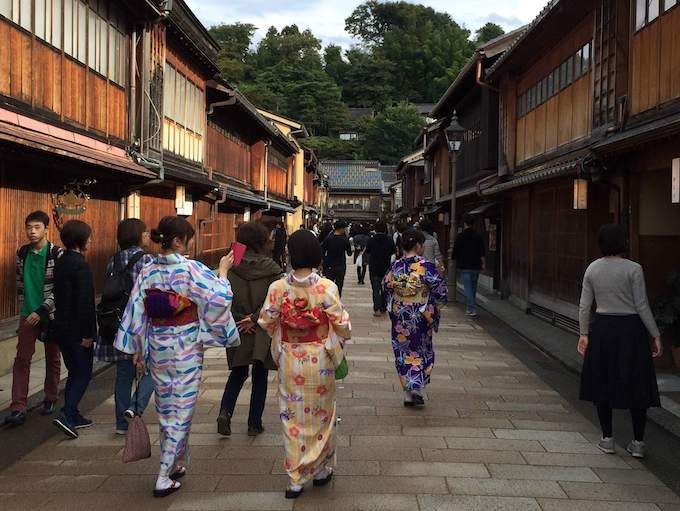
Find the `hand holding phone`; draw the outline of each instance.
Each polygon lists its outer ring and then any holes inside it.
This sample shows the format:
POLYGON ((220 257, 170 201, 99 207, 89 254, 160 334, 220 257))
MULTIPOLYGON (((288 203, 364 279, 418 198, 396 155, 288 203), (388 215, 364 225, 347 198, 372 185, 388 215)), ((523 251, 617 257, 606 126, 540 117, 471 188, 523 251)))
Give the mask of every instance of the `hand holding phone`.
POLYGON ((243 244, 235 241, 231 245, 231 251, 234 255, 234 267, 239 266, 244 255, 247 247, 243 244))

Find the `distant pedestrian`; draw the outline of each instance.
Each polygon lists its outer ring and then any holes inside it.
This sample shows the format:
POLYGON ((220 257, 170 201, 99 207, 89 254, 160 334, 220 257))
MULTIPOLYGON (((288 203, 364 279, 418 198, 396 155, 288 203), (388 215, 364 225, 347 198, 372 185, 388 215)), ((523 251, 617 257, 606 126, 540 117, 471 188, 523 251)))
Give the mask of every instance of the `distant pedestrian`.
POLYGON ((391 265, 391 258, 396 253, 395 245, 391 238, 387 235, 387 224, 383 221, 377 221, 374 227, 375 233, 367 242, 365 254, 369 260, 369 278, 371 283, 372 289, 374 316, 378 317, 385 314, 387 306, 384 295, 382 282, 391 265))
POLYGON ((321 244, 323 253, 323 270, 324 276, 333 281, 338 287, 341 296, 342 293, 346 271, 346 257, 352 255, 352 248, 349 240, 346 235, 346 222, 342 220, 337 220, 334 225, 334 232, 327 237, 321 244))
POLYGON ((113 345, 120 322, 136 280, 143 267, 153 262, 155 258, 144 250, 149 246, 150 235, 146 224, 138 219, 130 218, 120 222, 117 229, 117 240, 120 249, 107 264, 103 298, 98 307, 99 337, 95 351, 96 359, 105 362, 112 362, 116 364, 116 375, 114 396, 115 402, 116 434, 123 435, 127 433, 128 425, 127 419, 143 414, 153 393, 153 380, 147 372, 137 376, 132 355, 117 350, 113 345), (134 397, 130 395, 136 375, 138 379, 134 397))
POLYGON ((225 347, 238 345, 240 341, 237 329, 230 311, 233 297, 230 285, 226 277, 234 258, 233 252, 221 258, 217 275, 202 263, 184 257, 191 251, 194 229, 185 218, 172 216, 163 218, 151 234, 152 240, 161 245, 162 252, 156 260, 143 268, 135 284, 114 344, 117 350, 134 355, 134 362, 140 368, 148 368, 153 379, 160 430, 160 469, 153 494, 157 497, 164 497, 180 489, 179 479, 186 474, 189 457, 189 435, 201 380, 204 351, 208 347, 225 347))
POLYGON ((426 260, 421 256, 424 246, 424 234, 418 230, 412 229, 402 233, 402 241, 404 256, 393 264, 391 270, 384 279, 384 290, 392 325, 391 336, 396 368, 404 393, 404 406, 411 407, 424 405, 423 391, 429 383, 434 363, 433 333, 438 330, 441 306, 447 303, 447 289, 446 284, 434 264, 426 260))
POLYGON ((58 341, 68 373, 64 394, 64 406, 58 416, 53 420, 53 424, 69 437, 74 439, 78 437, 78 430, 92 426, 92 421, 81 414, 79 404, 89 385, 92 376, 94 343, 97 335, 97 322, 95 310, 95 295, 93 275, 84 255, 90 247, 92 230, 87 223, 77 220, 69 220, 63 226, 61 232, 61 240, 66 250, 56 262, 54 273, 54 290, 55 318, 50 329, 50 341, 58 341))
POLYGON ((268 371, 276 369, 270 352, 271 339, 257 323, 262 305, 265 301, 269 287, 274 282, 283 276, 283 271, 271 257, 271 245, 266 228, 260 222, 249 222, 240 226, 237 232, 237 241, 246 246, 246 251, 239 265, 230 269, 228 276, 234 295, 232 310, 240 335, 241 343, 238 347, 228 348, 226 352, 230 372, 221 402, 218 422, 218 433, 225 436, 231 435, 231 421, 239 394, 250 373, 252 385, 248 421, 248 435, 255 436, 263 432, 262 417, 266 399, 268 382, 268 371))
POLYGON ((432 220, 425 218, 419 222, 420 228, 423 232, 425 239, 423 257, 434 264, 443 275, 445 269, 444 264, 444 258, 441 251, 438 239, 434 235, 434 226, 432 220))
POLYGON ((273 250, 272 257, 275 262, 284 269, 287 267, 286 252, 286 245, 288 237, 282 221, 278 221, 275 228, 272 232, 273 250))
POLYGON ((457 237, 454 244, 454 250, 453 257, 456 261, 457 269, 461 275, 465 292, 466 300, 466 316, 473 317, 477 316, 477 310, 476 297, 478 284, 480 273, 485 270, 485 244, 483 239, 474 229, 474 218, 470 215, 464 215, 464 230, 457 237))
POLYGON ((320 228, 318 238, 320 243, 324 243, 323 242, 333 231, 333 223, 328 219, 326 219, 320 228))
POLYGON ((365 276, 368 264, 369 257, 365 254, 366 247, 369 239, 368 233, 366 227, 362 225, 361 228, 353 238, 354 260, 357 270, 358 284, 363 285, 365 280, 365 276))
POLYGON ((393 241, 395 245, 396 249, 396 259, 403 257, 403 250, 401 242, 401 238, 403 233, 408 227, 407 222, 402 220, 397 222, 395 226, 395 231, 393 234, 393 241))
MULTIPOLYGON (((19 321, 16 357, 13 365, 12 398, 9 415, 5 418, 5 423, 16 426, 25 423, 26 414, 31 361, 35 352, 36 340, 45 341, 49 321, 54 318, 54 298, 53 294, 55 262, 63 251, 48 240, 49 215, 42 211, 34 211, 27 216, 24 223, 26 236, 29 243, 20 247, 16 254, 16 284, 20 317, 19 321)), ((60 379, 61 359, 58 344, 44 342, 46 373, 44 383, 44 400, 41 410, 41 415, 49 415, 53 413, 58 394, 58 387, 60 379)))
POLYGON ((635 437, 627 447, 628 452, 637 459, 645 456, 644 439, 647 408, 661 406, 653 359, 661 356, 663 352, 660 334, 648 302, 643 271, 640 265, 623 257, 627 250, 626 233, 620 225, 605 225, 599 230, 598 241, 603 257, 593 262, 587 269, 584 276, 579 311, 580 336, 577 350, 585 357, 582 371, 580 399, 595 403, 603 435, 597 447, 605 453, 615 453, 612 422, 612 409, 630 409, 635 437), (597 306, 594 322, 590 322, 591 308, 594 301, 597 306))
POLYGON ((329 280, 318 275, 314 270, 321 264, 321 250, 317 240, 309 231, 299 231, 291 235, 288 244, 293 271, 271 285, 260 314, 259 324, 273 337, 271 351, 278 368, 280 417, 283 425, 285 452, 284 466, 290 480, 285 494, 286 498, 296 498, 302 493, 304 484, 313 479, 313 486, 325 486, 332 480, 336 443, 336 397, 335 372, 344 359, 344 340, 350 337, 351 327, 348 313, 342 305, 337 286, 329 280))

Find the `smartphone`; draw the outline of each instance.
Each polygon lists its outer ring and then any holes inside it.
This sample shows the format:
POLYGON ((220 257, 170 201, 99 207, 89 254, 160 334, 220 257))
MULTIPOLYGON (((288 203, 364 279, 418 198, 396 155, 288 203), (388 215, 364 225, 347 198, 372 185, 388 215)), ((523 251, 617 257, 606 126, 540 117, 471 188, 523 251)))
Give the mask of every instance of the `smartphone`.
POLYGON ((239 266, 244 255, 247 247, 243 244, 235 241, 231 243, 231 250, 234 254, 234 266, 239 266))

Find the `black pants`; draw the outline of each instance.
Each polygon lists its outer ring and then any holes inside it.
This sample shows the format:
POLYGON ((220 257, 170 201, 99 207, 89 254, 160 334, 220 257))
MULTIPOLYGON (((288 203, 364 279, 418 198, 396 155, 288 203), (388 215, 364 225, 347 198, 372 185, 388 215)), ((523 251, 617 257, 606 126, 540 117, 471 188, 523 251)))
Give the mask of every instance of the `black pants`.
MULTIPOLYGON (((644 440, 647 409, 630 409, 634 433, 635 440, 640 441, 644 440)), ((613 413, 612 408, 605 406, 597 406, 598 415, 602 431, 603 437, 613 437, 613 413)))
MULTIPOLYGON (((268 382, 268 371, 261 362, 255 362, 252 366, 252 387, 249 412, 248 423, 248 427, 262 427, 262 417, 265 406, 268 382)), ((240 366, 232 369, 227 382, 225 388, 221 403, 221 410, 233 415, 236 403, 240 392, 249 374, 249 366, 240 366)))
POLYGON ((64 396, 64 406, 62 411, 69 422, 73 423, 80 413, 78 408, 80 402, 86 391, 91 379, 93 364, 93 348, 85 348, 78 344, 62 345, 61 351, 66 367, 69 371, 65 387, 64 396))
POLYGON ((363 265, 359 266, 357 266, 357 270, 358 282, 360 283, 364 283, 365 275, 366 275, 367 267, 363 265))
POLYGON ((324 276, 335 283, 338 288, 340 296, 342 295, 342 291, 346 272, 346 266, 339 266, 335 267, 324 267, 324 276))
POLYGON ((382 286, 382 280, 384 275, 370 273, 370 280, 372 288, 373 301, 373 305, 374 311, 378 311, 385 312, 387 306, 384 298, 382 286))

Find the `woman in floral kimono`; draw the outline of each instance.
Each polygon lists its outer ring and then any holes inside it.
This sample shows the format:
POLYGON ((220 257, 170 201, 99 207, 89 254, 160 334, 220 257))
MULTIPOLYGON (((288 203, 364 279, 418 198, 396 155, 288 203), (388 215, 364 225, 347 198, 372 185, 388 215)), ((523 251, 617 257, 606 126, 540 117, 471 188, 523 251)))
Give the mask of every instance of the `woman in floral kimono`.
POLYGON ((286 455, 284 466, 290 476, 290 483, 286 491, 286 498, 296 498, 302 493, 304 484, 312 478, 314 486, 325 486, 332 478, 335 458, 336 408, 335 385, 335 370, 344 360, 344 340, 350 337, 351 327, 348 314, 341 303, 337 286, 331 281, 321 277, 313 270, 321 264, 321 247, 311 231, 299 230, 290 237, 288 243, 290 261, 293 271, 270 286, 267 298, 261 310, 259 323, 272 338, 271 354, 278 366, 280 417, 282 421, 286 455))
POLYGON ((151 234, 152 240, 160 244, 163 249, 156 262, 143 267, 134 287, 115 341, 115 347, 120 351, 134 355, 138 367, 148 366, 153 379, 160 425, 161 445, 160 470, 154 492, 155 497, 164 497, 180 488, 179 478, 186 474, 190 428, 201 379, 204 348, 212 346, 236 346, 241 342, 230 311, 233 295, 226 275, 233 262, 233 254, 223 257, 219 265, 219 277, 201 263, 186 258, 194 232, 192 226, 182 217, 165 217, 151 234))
POLYGON ((383 282, 384 291, 392 324, 392 344, 395 357, 395 365, 405 394, 404 407, 424 406, 423 390, 429 382, 434 362, 434 353, 432 340, 433 332, 438 330, 440 314, 440 306, 447 303, 447 286, 434 264, 421 256, 425 239, 422 232, 415 230, 409 230, 402 235, 403 257, 395 262, 383 282))

